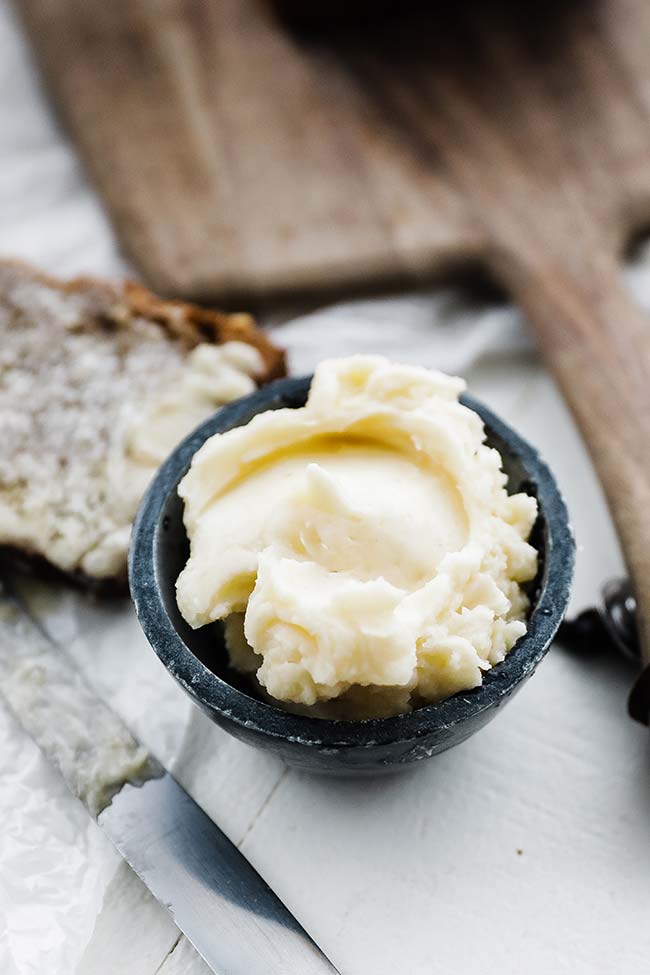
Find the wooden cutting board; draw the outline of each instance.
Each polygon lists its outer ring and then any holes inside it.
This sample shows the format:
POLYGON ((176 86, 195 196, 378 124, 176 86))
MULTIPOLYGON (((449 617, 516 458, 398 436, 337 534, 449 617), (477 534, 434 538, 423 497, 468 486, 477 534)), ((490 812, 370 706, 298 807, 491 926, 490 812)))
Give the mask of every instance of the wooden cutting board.
POLYGON ((646 205, 650 184, 647 80, 650 76, 650 10, 646 0, 614 0, 599 4, 571 1, 535 12, 536 3, 460 2, 461 15, 432 0, 408 17, 367 19, 363 30, 308 36, 289 32, 264 0, 21 0, 20 6, 58 104, 111 211, 125 249, 152 285, 169 293, 206 298, 363 283, 429 275, 443 264, 494 253, 495 243, 540 223, 539 195, 550 194, 563 225, 578 228, 584 205, 598 209, 599 223, 613 218, 604 209, 646 205))
POLYGON ((481 262, 510 290, 536 328, 541 346, 588 440, 622 538, 643 615, 646 662, 650 662, 650 328, 630 299, 619 275, 619 256, 632 231, 650 221, 650 2, 643 0, 567 0, 561 3, 489 2, 402 4, 400 17, 360 15, 361 25, 296 34, 259 0, 24 0, 19 4, 53 93, 112 215, 124 246, 148 282, 162 291, 201 299, 266 298, 288 291, 365 286, 422 279, 458 263, 481 262))

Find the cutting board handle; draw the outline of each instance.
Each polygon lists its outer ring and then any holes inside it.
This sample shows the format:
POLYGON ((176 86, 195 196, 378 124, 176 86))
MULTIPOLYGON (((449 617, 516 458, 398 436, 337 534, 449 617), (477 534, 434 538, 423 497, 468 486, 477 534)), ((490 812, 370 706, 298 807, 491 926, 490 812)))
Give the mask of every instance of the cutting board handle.
POLYGON ((556 378, 584 436, 607 498, 620 538, 637 599, 643 670, 630 698, 630 711, 634 717, 648 724, 650 708, 650 318, 640 308, 626 286, 617 259, 602 249, 591 248, 591 255, 599 251, 598 258, 589 257, 579 246, 563 260, 553 260, 539 253, 498 259, 494 267, 534 327, 542 352, 556 378))

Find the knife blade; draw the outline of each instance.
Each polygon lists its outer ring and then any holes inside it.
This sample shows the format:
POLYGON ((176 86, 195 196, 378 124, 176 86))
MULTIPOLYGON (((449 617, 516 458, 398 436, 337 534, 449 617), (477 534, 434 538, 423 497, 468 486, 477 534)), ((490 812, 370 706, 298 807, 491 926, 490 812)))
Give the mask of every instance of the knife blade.
POLYGON ((40 628, 5 581, 0 581, 0 690, 13 714, 61 773, 66 782, 155 897, 168 909, 174 920, 214 972, 223 975, 334 975, 338 971, 243 855, 171 775, 134 738, 118 716, 100 700, 63 649, 54 643, 40 628))

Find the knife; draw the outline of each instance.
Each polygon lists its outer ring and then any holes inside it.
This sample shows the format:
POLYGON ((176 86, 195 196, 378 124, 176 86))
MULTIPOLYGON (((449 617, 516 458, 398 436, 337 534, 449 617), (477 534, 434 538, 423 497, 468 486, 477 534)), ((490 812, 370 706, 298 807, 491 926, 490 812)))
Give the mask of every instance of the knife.
POLYGON ((65 781, 151 892, 169 911, 174 920, 216 975, 336 975, 337 970, 242 854, 165 769, 134 738, 118 716, 99 699, 62 648, 54 643, 41 629, 5 581, 0 581, 0 690, 14 715, 64 777, 65 781))

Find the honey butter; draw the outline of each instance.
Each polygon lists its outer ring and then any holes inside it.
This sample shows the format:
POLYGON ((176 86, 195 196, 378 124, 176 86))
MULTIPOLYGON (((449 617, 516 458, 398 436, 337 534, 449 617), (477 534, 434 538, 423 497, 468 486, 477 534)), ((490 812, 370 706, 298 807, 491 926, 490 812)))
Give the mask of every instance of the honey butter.
POLYGON ((354 718, 399 713, 481 684, 483 673, 501 661, 526 629, 527 598, 521 586, 537 574, 537 552, 527 541, 538 511, 534 499, 524 494, 508 495, 499 453, 486 445, 480 416, 459 402, 463 380, 420 368, 393 364, 379 356, 359 356, 323 362, 316 370, 305 406, 261 413, 244 426, 211 437, 197 453, 179 487, 191 552, 177 583, 177 604, 192 628, 224 619, 232 666, 253 673, 270 699, 323 716, 354 718))

